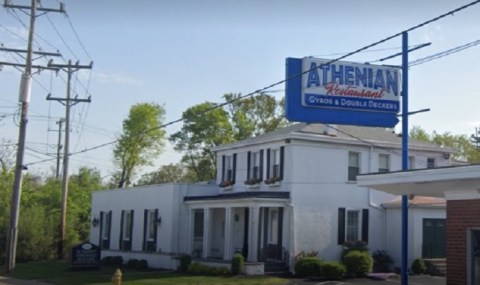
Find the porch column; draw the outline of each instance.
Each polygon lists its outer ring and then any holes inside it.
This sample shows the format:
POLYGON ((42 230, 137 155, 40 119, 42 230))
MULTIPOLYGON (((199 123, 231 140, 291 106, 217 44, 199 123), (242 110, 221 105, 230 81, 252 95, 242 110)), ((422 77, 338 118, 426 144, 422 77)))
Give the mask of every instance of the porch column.
POLYGON ((203 234, 203 252, 202 257, 206 259, 209 255, 210 251, 210 214, 211 210, 208 208, 204 208, 204 215, 203 234))
POLYGON ((233 237, 232 232, 233 234, 232 225, 233 227, 232 218, 232 208, 230 207, 226 207, 225 210, 225 226, 224 231, 225 229, 224 236, 224 255, 223 259, 226 260, 230 260, 232 259, 233 251, 232 245, 233 237))
POLYGON ((253 206, 255 207, 250 207, 249 214, 249 237, 248 258, 247 262, 257 262, 258 260, 258 239, 259 233, 258 229, 259 221, 259 207, 257 206, 253 206))
POLYGON ((195 211, 193 209, 189 208, 188 211, 187 226, 188 224, 187 231, 187 240, 186 253, 188 254, 192 254, 193 250, 193 245, 194 241, 193 237, 194 221, 194 215, 195 211))

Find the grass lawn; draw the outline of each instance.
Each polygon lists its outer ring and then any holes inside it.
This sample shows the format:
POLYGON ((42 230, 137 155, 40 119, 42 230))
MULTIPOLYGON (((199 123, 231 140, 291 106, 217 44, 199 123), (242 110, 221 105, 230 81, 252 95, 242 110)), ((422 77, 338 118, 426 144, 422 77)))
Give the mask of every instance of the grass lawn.
MULTIPOLYGON (((62 262, 33 262, 29 263, 21 263, 17 264, 13 273, 7 276, 14 278, 23 279, 33 279, 57 285, 112 285, 111 278, 115 270, 113 267, 104 266, 98 271, 70 271, 68 263, 62 262)), ((226 277, 194 276, 178 274, 178 273, 162 271, 150 271, 146 272, 124 269, 122 269, 123 276, 123 280, 122 284, 126 285, 179 284, 193 284, 197 285, 215 284, 236 285, 240 284, 277 285, 286 284, 289 280, 276 277, 263 276, 257 277, 244 276, 226 277)))

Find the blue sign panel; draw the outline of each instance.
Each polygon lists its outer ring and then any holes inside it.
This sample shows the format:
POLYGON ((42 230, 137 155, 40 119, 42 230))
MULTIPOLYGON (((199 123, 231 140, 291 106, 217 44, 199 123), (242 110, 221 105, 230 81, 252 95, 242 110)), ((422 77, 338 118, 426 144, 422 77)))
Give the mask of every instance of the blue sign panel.
POLYGON ((299 59, 293 58, 287 58, 286 101, 286 117, 291 121, 297 121, 311 123, 324 123, 387 127, 393 127, 398 123, 397 114, 400 108, 399 104, 400 90, 400 71, 396 68, 337 61, 329 64, 329 60, 310 58, 299 59))

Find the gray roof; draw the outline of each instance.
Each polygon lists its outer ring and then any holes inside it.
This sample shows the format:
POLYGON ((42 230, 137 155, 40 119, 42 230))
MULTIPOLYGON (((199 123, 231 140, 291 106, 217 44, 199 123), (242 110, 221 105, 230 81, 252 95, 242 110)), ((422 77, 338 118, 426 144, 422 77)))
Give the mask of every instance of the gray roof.
MULTIPOLYGON (((337 138, 345 142, 348 141, 363 142, 367 144, 377 143, 384 143, 395 144, 401 147, 402 139, 402 135, 394 133, 393 131, 385 128, 344 125, 311 124, 301 123, 297 123, 256 137, 225 145, 216 148, 216 150, 242 146, 264 142, 293 138, 299 135, 304 135, 303 138, 307 140, 310 134, 312 140, 324 138, 337 138), (329 126, 334 132, 334 134, 326 132, 329 126)), ((409 148, 424 148, 450 153, 454 153, 453 149, 440 146, 436 144, 409 138, 409 148)))

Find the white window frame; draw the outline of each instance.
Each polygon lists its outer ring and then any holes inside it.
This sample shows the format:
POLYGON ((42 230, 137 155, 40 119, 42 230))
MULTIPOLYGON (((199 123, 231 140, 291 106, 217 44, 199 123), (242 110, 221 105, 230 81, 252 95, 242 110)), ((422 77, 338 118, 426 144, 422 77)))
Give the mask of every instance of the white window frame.
POLYGON ((431 157, 428 157, 427 160, 427 168, 430 169, 435 168, 435 158, 431 157))
POLYGON ((133 219, 132 211, 128 210, 123 212, 124 216, 123 223, 124 221, 123 228, 123 235, 122 239, 125 241, 130 241, 130 236, 133 231, 133 219))
POLYGON ((410 170, 415 168, 415 157, 413 156, 409 156, 408 161, 408 169, 410 170))
POLYGON ((260 151, 256 151, 258 152, 251 152, 251 178, 258 179, 260 178, 260 162, 261 160, 260 155, 260 151))
POLYGON ((385 173, 390 172, 390 156, 387 154, 379 154, 378 159, 378 172, 381 173, 385 173), (385 162, 385 165, 381 165, 384 164, 385 162))
POLYGON ((356 175, 354 179, 350 179, 351 173, 351 168, 356 168, 357 170, 357 175, 361 173, 360 163, 361 159, 361 155, 360 152, 349 151, 348 154, 348 161, 347 180, 350 181, 356 181, 356 175), (353 159, 351 159, 354 154, 356 157, 356 165, 353 165, 351 164, 352 160, 353 159))
POLYGON ((346 209, 345 212, 345 241, 347 242, 356 241, 360 241, 362 238, 362 210, 360 209, 346 209), (356 213, 358 216, 357 225, 356 223, 357 233, 356 238, 352 239, 352 240, 348 238, 351 234, 350 229, 353 229, 355 225, 351 225, 352 221, 349 220, 349 213, 356 213))
POLYGON ((146 232, 147 230, 146 237, 146 241, 153 241, 155 240, 155 236, 156 220, 157 218, 155 214, 156 214, 156 210, 154 209, 152 210, 148 210, 147 219, 147 224, 146 222, 147 227, 146 232))
POLYGON ((107 212, 103 212, 102 227, 102 240, 109 240, 110 238, 110 232, 111 216, 111 212, 109 211, 105 211, 107 212))
POLYGON ((280 150, 279 148, 277 149, 271 149, 270 154, 270 166, 272 171, 271 173, 271 177, 280 177, 280 150))
POLYGON ((231 156, 225 156, 225 166, 224 173, 225 181, 233 181, 233 155, 229 155, 231 156))

